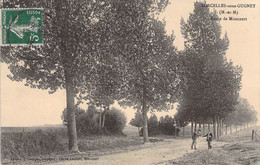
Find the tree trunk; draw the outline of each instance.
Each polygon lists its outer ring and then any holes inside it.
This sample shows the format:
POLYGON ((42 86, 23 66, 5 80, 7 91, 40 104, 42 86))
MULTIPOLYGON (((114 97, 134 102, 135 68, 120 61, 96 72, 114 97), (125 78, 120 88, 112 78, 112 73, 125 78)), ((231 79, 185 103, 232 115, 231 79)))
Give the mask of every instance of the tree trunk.
POLYGON ((143 123, 143 139, 144 143, 148 143, 149 142, 148 131, 148 118, 147 116, 148 108, 146 104, 146 95, 145 97, 146 93, 144 88, 143 90, 143 94, 142 107, 143 123))
POLYGON ((174 136, 177 137, 177 130, 176 125, 175 123, 173 130, 174 128, 174 136))
POLYGON ((184 125, 183 130, 183 136, 184 138, 185 127, 184 125))
POLYGON ((229 126, 225 125, 225 135, 227 135, 227 131, 228 127, 229 126))
POLYGON ((252 130, 252 142, 254 140, 254 136, 255 132, 256 131, 252 130))
POLYGON ((195 121, 195 125, 194 132, 198 131, 197 130, 197 123, 195 121))
POLYGON ((104 110, 103 115, 102 124, 102 128, 104 128, 105 122, 105 118, 106 114, 104 110))
POLYGON ((217 138, 219 141, 220 131, 220 127, 219 116, 217 116, 217 138))
POLYGON ((231 124, 230 127, 230 134, 232 134, 232 129, 233 129, 231 124))
POLYGON ((101 132, 102 126, 102 112, 100 108, 99 119, 99 129, 101 132))
POLYGON ((108 110, 109 112, 109 105, 108 105, 104 108, 103 117, 102 123, 102 127, 103 129, 105 125, 106 113, 108 110))
POLYGON ((205 123, 203 123, 203 128, 202 126, 203 129, 202 134, 205 135, 205 123))
POLYGON ((217 134, 216 131, 216 116, 215 114, 213 121, 213 135, 215 139, 217 134))
POLYGON ((222 135, 222 126, 221 119, 219 119, 219 137, 223 136, 222 135))
POLYGON ((191 122, 191 138, 193 134, 193 122, 191 122))
POLYGON ((143 112, 143 139, 144 143, 145 143, 149 142, 148 131, 148 125, 147 112, 143 112))
POLYGON ((220 136, 224 135, 223 122, 222 118, 221 120, 220 118, 220 123, 221 127, 220 132, 220 136))
MULTIPOLYGON (((68 54, 67 47, 67 42, 68 38, 66 34, 65 36, 64 33, 60 31, 59 33, 58 31, 58 38, 56 39, 60 40, 61 53, 62 59, 62 63, 64 70, 65 83, 66 93, 67 119, 68 139, 69 147, 69 151, 74 152, 79 152, 77 141, 76 121, 75 114, 75 104, 74 100, 75 96, 76 95, 74 90, 75 90, 73 81, 73 77, 74 73, 71 72, 72 69, 70 63, 71 63, 70 59, 65 56, 68 54)), ((55 6, 57 22, 58 24, 62 22, 63 20, 63 22, 65 21, 60 18, 63 18, 62 9, 62 1, 55 1, 55 6)), ((63 31, 67 31, 65 26, 63 31)))
POLYGON ((65 75, 66 91, 67 109, 67 117, 68 123, 67 127, 68 131, 69 149, 70 151, 75 152, 79 152, 78 148, 77 139, 76 123, 75 114, 75 107, 74 98, 75 96, 73 84, 73 80, 71 75, 67 69, 65 69, 65 75))
POLYGON ((210 124, 208 124, 208 130, 210 130, 210 124))

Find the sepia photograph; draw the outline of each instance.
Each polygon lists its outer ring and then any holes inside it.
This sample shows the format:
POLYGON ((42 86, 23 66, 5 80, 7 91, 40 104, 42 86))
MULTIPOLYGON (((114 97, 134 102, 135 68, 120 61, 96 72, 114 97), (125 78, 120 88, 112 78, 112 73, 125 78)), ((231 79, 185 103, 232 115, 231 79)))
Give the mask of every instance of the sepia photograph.
POLYGON ((0 0, 0 156, 0 164, 9 165, 160 165, 260 165, 260 0, 254 0, 0 0))

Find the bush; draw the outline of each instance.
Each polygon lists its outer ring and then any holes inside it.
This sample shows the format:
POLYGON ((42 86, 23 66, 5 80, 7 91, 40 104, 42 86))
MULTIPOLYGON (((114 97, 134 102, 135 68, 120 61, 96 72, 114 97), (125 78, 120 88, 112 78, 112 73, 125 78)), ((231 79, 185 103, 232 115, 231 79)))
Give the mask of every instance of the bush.
MULTIPOLYGON (((76 125, 77 133, 84 134, 97 134, 99 130, 98 129, 98 114, 96 109, 94 106, 90 105, 88 108, 88 110, 86 111, 77 107, 76 108, 75 115, 76 113, 76 125)), ((67 125, 67 109, 65 108, 63 112, 61 117, 64 125, 67 125)))
POLYGON ((75 128, 77 128, 77 132, 79 133, 86 134, 97 134, 98 132, 99 127, 97 119, 94 115, 92 117, 92 114, 84 113, 80 115, 79 115, 76 120, 77 127, 75 128))
MULTIPOLYGON (((62 113, 61 118, 64 126, 67 126, 67 108, 65 108, 62 113)), ((76 120, 78 116, 79 118, 80 115, 85 113, 85 110, 81 109, 82 108, 75 107, 75 110, 76 120)))
MULTIPOLYGON (((109 134, 121 134, 126 124, 126 119, 125 115, 121 111, 114 108, 111 109, 104 112, 105 114, 106 115, 102 114, 102 123, 105 118, 104 128, 102 128, 102 132, 100 132, 99 119, 100 121, 100 112, 98 112, 94 106, 89 106, 87 111, 77 108, 76 111, 76 125, 77 133, 79 133, 85 135, 95 135, 100 133, 109 134)), ((67 110, 65 109, 62 114, 62 119, 65 124, 67 123, 66 117, 67 113, 67 110)))
POLYGON ((126 124, 126 118, 124 113, 117 109, 116 108, 112 108, 112 109, 106 112, 105 122, 105 126, 104 126, 106 130, 113 134, 117 133, 121 134, 126 124))

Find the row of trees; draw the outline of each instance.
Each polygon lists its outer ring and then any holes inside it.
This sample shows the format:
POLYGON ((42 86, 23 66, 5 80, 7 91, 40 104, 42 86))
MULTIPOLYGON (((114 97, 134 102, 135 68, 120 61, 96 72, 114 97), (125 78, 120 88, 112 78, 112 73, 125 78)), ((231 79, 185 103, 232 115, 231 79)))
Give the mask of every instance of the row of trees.
POLYGON ((255 125, 257 122, 257 113, 254 108, 254 107, 249 104, 247 100, 243 98, 239 98, 239 102, 238 103, 235 107, 235 110, 228 114, 223 120, 223 124, 225 124, 226 128, 229 127, 230 127, 230 131, 232 131, 232 126, 236 126, 235 127, 237 131, 237 126, 240 126, 247 127, 251 124, 255 125))
MULTIPOLYGON (((194 11, 190 15, 187 21, 181 20, 181 31, 185 40, 185 48, 181 55, 182 67, 181 79, 183 80, 181 87, 182 94, 180 104, 177 109, 178 113, 174 116, 180 126, 184 126, 191 122, 191 134, 193 131, 193 126, 197 124, 213 123, 213 133, 218 138, 222 127, 221 126, 224 120, 228 122, 227 116, 235 119, 235 114, 243 115, 241 113, 246 113, 247 109, 244 107, 240 113, 237 113, 237 109, 240 104, 237 105, 241 86, 242 67, 238 66, 234 66, 232 62, 226 60, 226 50, 228 49, 229 41, 226 33, 222 39, 221 31, 221 27, 218 21, 212 21, 211 18, 218 18, 216 11, 211 12, 209 8, 203 7, 202 2, 194 2, 194 11)), ((236 122, 242 122, 246 120, 250 122, 255 120, 241 118, 236 122)))
MULTIPOLYGON (((164 117, 160 117, 159 121, 157 117, 154 113, 153 116, 152 114, 148 120, 148 130, 149 136, 160 134, 172 135, 176 133, 174 132, 177 132, 177 128, 175 126, 175 122, 173 118, 168 115, 167 115, 164 117)), ((132 120, 131 118, 130 125, 131 125, 138 128, 138 132, 142 134, 142 131, 139 129, 143 126, 142 123, 143 121, 142 116, 138 111, 137 113, 136 111, 135 116, 132 120)))

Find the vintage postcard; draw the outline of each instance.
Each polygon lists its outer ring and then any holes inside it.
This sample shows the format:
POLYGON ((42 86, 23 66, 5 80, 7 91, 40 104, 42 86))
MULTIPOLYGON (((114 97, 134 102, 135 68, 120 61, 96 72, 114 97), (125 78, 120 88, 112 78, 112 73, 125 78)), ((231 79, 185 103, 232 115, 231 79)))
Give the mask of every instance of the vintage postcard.
POLYGON ((61 0, 0 0, 0 117, 1 135, 0 164, 96 165, 126 165, 175 164, 179 165, 194 164, 260 164, 260 0, 254 0, 61 0))

